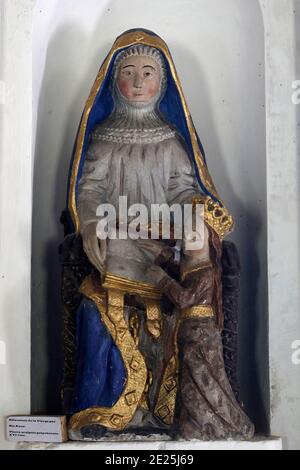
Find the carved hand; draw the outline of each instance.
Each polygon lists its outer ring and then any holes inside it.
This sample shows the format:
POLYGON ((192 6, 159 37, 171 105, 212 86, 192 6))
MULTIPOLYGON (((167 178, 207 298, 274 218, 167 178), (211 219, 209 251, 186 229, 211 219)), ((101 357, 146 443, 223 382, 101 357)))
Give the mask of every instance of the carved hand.
POLYGON ((137 242, 139 246, 139 248, 143 250, 143 252, 153 260, 154 259, 159 256, 162 251, 165 247, 165 244, 159 241, 148 240, 138 239, 137 242))
POLYGON ((106 271, 107 244, 107 240, 100 240, 98 239, 96 230, 97 226, 97 222, 95 222, 90 224, 83 230, 82 234, 84 251, 92 264, 100 273, 104 275, 106 271))

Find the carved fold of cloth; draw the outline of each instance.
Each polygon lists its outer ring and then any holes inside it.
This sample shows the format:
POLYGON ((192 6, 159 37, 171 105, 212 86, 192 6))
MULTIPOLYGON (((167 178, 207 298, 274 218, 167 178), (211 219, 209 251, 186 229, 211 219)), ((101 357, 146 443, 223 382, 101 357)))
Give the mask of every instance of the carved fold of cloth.
POLYGON ((251 439, 254 434, 254 426, 239 405, 232 390, 225 370, 221 332, 223 322, 221 301, 220 264, 221 246, 218 237, 211 230, 210 235, 210 266, 206 264, 186 274, 184 280, 180 283, 166 275, 159 285, 164 293, 179 310, 179 325, 177 335, 177 340, 179 367, 179 385, 176 410, 176 422, 178 435, 184 439, 217 440, 233 438, 242 439, 251 439))
POLYGON ((225 370, 223 356, 223 349, 221 335, 215 324, 215 319, 190 319, 182 322, 178 332, 178 342, 180 373, 179 382, 180 386, 178 398, 178 427, 179 435, 185 439, 217 440, 230 438, 245 439, 251 439, 254 434, 254 427, 237 402, 230 386, 225 370))
MULTIPOLYGON (((84 280, 79 290, 83 296, 77 314, 77 370, 69 423, 69 437, 73 440, 96 439, 104 433, 134 432, 140 434, 149 434, 153 433, 164 434, 169 430, 173 420, 175 401, 174 391, 167 399, 172 402, 167 414, 161 414, 160 403, 160 388, 164 388, 161 382, 168 363, 164 351, 173 348, 176 318, 165 315, 163 323, 157 318, 156 301, 147 297, 146 291, 140 295, 129 295, 130 282, 116 278, 106 279, 105 287, 101 287, 98 274, 93 273, 84 280)), ((140 283, 139 288, 146 286, 140 283)))

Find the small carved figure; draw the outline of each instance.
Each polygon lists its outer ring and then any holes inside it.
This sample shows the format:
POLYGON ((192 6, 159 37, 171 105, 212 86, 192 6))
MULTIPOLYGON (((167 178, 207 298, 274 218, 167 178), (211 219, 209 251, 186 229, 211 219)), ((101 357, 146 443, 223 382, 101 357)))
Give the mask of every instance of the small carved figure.
MULTIPOLYGON (((183 251, 184 255, 180 265, 180 282, 170 276, 167 272, 176 272, 176 263, 174 267, 174 254, 172 248, 164 248, 158 255, 153 266, 149 270, 149 274, 156 285, 168 298, 176 308, 173 315, 177 315, 177 327, 176 342, 178 349, 179 383, 176 416, 176 429, 178 436, 185 439, 216 440, 232 438, 239 439, 251 439, 254 434, 254 427, 238 403, 230 385, 225 369, 221 331, 223 327, 223 317, 221 283, 221 266, 222 246, 219 238, 215 232, 206 226, 203 246, 202 250, 189 250, 184 246, 183 251)), ((153 251, 153 247, 149 245, 147 241, 140 242, 146 251, 153 251)))

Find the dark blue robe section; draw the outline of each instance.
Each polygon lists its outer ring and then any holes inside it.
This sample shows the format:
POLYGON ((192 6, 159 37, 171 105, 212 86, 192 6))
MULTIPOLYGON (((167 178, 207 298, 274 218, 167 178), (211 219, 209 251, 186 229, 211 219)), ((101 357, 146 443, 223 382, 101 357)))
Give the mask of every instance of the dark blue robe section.
POLYGON ((95 304, 91 301, 84 298, 81 303, 77 312, 77 333, 76 337, 77 349, 77 373, 73 398, 72 407, 69 414, 73 414, 88 408, 95 407, 112 407, 118 400, 123 391, 126 381, 126 372, 120 352, 114 342, 101 319, 100 314, 95 304))

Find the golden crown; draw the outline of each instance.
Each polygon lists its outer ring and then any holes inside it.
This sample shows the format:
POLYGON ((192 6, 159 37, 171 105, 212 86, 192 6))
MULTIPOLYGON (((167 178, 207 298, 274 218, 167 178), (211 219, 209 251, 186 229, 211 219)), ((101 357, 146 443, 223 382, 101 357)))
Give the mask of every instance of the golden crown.
POLYGON ((234 226, 234 222, 233 218, 225 207, 221 207, 221 205, 210 197, 200 196, 201 195, 193 197, 193 203, 195 207, 198 203, 204 205, 204 219, 207 224, 217 233, 220 239, 224 239, 230 232, 232 232, 234 226))

